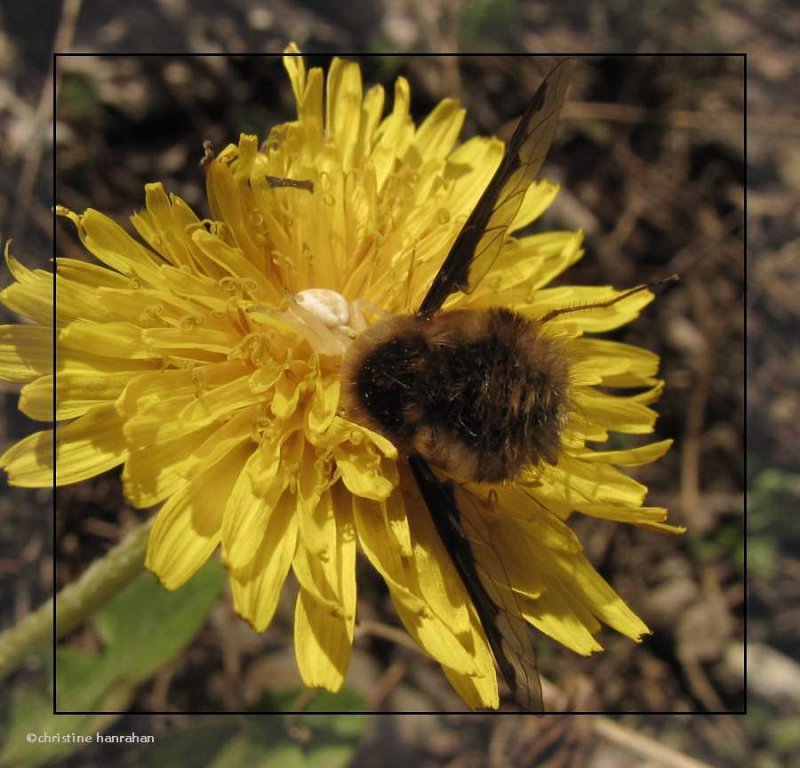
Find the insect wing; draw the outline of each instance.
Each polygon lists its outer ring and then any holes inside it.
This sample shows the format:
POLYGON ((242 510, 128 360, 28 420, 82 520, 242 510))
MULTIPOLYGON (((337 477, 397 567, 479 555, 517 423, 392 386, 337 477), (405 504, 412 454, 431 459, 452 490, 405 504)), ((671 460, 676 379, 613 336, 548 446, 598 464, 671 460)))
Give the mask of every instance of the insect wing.
POLYGON ((541 85, 521 118, 497 170, 459 234, 418 310, 418 315, 429 316, 440 309, 447 297, 458 290, 470 293, 489 270, 499 254, 507 231, 521 207, 525 193, 540 171, 551 145, 576 61, 572 59, 565 59, 552 71, 541 85))
MULTIPOLYGON (((503 572, 502 562, 490 542, 481 536, 481 558, 493 558, 490 569, 482 569, 484 576, 480 575, 474 551, 470 542, 475 540, 465 529, 466 520, 460 515, 452 483, 438 480, 425 460, 418 456, 410 456, 409 461, 412 471, 439 535, 474 605, 500 671, 521 708, 530 712, 543 711, 541 684, 538 676, 532 630, 522 616, 510 585, 501 583, 487 576, 486 571, 503 572)), ((477 504, 482 503, 478 498, 470 497, 477 504)))

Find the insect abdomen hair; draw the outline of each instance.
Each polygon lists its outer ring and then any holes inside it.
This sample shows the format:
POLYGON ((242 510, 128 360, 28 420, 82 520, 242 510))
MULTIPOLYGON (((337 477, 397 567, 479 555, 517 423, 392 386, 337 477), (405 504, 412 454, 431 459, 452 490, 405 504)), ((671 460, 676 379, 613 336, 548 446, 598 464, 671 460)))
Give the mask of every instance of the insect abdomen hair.
POLYGON ((471 480, 497 482, 515 477, 527 466, 556 461, 567 407, 568 370, 561 345, 542 331, 541 325, 506 309, 441 311, 429 319, 417 316, 391 318, 370 328, 353 343, 344 360, 342 403, 349 416, 388 437, 400 451, 418 454, 435 465, 455 475, 471 480))
POLYGON ((363 332, 353 343, 345 356, 342 375, 342 404, 349 417, 387 436, 399 449, 408 451, 417 424, 408 418, 418 399, 418 378, 428 348, 415 316, 396 316, 380 322, 363 332))

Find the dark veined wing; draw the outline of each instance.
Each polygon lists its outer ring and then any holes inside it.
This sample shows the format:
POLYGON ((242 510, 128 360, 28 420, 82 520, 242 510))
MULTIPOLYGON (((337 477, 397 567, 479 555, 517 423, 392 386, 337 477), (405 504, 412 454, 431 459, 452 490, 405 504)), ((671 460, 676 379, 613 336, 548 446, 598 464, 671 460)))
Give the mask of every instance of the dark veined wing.
MULTIPOLYGON (((443 545, 448 552, 473 603, 499 669, 517 702, 525 712, 543 712, 541 683, 538 674, 532 630, 521 615, 509 583, 501 584, 485 575, 481 577, 467 531, 464 527, 451 482, 439 481, 425 460, 413 454, 409 459, 411 469, 443 545)), ((481 556, 495 558, 490 569, 495 572, 503 571, 502 564, 493 548, 489 546, 482 549, 481 556)))
POLYGON ((576 60, 567 58, 556 66, 542 83, 521 118, 497 170, 459 234, 418 310, 418 315, 429 316, 439 310, 448 296, 458 290, 470 293, 489 270, 500 252, 506 232, 520 209, 526 191, 539 173, 552 142, 576 60))

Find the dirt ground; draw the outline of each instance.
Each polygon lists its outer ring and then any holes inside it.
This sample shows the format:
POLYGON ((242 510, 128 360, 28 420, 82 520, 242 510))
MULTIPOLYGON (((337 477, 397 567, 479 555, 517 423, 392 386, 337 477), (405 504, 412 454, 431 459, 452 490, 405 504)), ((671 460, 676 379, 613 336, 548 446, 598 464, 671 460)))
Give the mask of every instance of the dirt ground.
MULTIPOLYGON (((436 665, 393 637, 397 621, 381 579, 366 566, 359 570, 359 621, 372 630, 359 632, 347 685, 364 696, 368 710, 456 713, 371 718, 344 765, 403 764, 412 759, 426 765, 640 765, 646 755, 657 764, 796 765, 797 737, 791 725, 797 702, 797 601, 799 527, 793 518, 800 492, 797 429, 800 364, 793 344, 800 308, 796 300, 800 167, 796 45, 800 13, 777 2, 765 2, 758 17, 742 3, 718 3, 701 13, 685 3, 632 20, 632 3, 566 5, 558 13, 543 3, 353 2, 333 14, 316 2, 261 4, 234 0, 217 4, 141 3, 120 18, 105 0, 80 10, 74 25, 35 14, 37 3, 4 11, 0 21, 0 136, 7 168, 0 187, 0 233, 23 263, 45 265, 52 253, 51 197, 77 211, 94 206, 122 223, 143 204, 143 183, 160 179, 199 212, 207 212, 199 163, 204 139, 220 147, 245 131, 261 134, 291 116, 291 93, 279 60, 247 56, 79 56, 59 58, 54 166, 46 80, 55 31, 73 53, 275 53, 295 39, 312 65, 327 66, 330 52, 442 51, 598 52, 580 61, 558 137, 542 175, 562 183, 562 193, 540 228, 583 228, 587 254, 561 282, 628 286, 678 273, 681 282, 667 288, 637 322, 613 336, 659 353, 666 385, 656 436, 676 440, 668 456, 634 475, 652 490, 648 502, 670 509, 670 521, 689 529, 682 538, 579 519, 572 522, 593 564, 654 630, 641 646, 603 631, 605 653, 582 659, 542 637, 538 648, 547 690, 565 711, 664 714, 536 718, 466 714, 436 665), (749 52, 749 56, 699 56, 689 51, 749 52), (747 697, 744 679, 745 637, 749 643, 747 697)), ((263 636, 250 631, 223 596, 185 652, 140 686, 128 711, 114 726, 121 730, 150 729, 164 737, 188 730, 191 721, 168 713, 251 710, 270 684, 297 685, 292 649, 293 594, 287 589, 275 622, 263 636)), ((113 474, 57 491, 55 542, 51 541, 48 493, 4 488, 0 501, 0 585, 4 626, 17 621, 78 575, 148 513, 129 507, 113 474)), ((506 131, 558 56, 402 56, 360 58, 365 81, 389 86, 401 73, 411 81, 412 110, 418 119, 444 96, 458 96, 469 110, 464 136, 506 131)), ((4 446, 31 431, 9 390, 0 434, 4 446)), ((98 745, 60 762, 65 765, 112 765, 98 745)), ((56 224, 58 255, 76 255, 75 237, 56 224)), ((87 626, 68 638, 76 649, 96 647, 95 631, 87 626)), ((35 668, 15 680, 24 686, 35 668)))

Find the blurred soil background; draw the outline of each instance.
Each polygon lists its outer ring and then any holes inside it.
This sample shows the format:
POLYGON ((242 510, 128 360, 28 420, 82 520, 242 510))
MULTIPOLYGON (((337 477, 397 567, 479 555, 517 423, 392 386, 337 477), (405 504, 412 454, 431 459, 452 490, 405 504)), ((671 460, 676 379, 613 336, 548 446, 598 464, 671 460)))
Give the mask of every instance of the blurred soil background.
MULTIPOLYGON (((613 337, 660 353, 666 386, 655 437, 676 440, 668 456, 634 475, 652 490, 647 502, 670 509, 670 522, 689 528, 682 538, 575 517, 572 523, 594 565, 654 631, 640 646, 605 629, 599 637, 607 652, 583 659, 541 637, 539 650, 549 710, 644 713, 741 713, 747 704, 748 716, 505 717, 461 714, 370 718, 349 764, 460 766, 591 765, 800 765, 798 637, 800 456, 800 359, 797 352, 800 166, 799 13, 789 2, 721 2, 642 6, 627 1, 548 4, 518 0, 349 2, 335 9, 317 0, 285 2, 144 0, 120 13, 110 0, 66 4, 62 16, 52 14, 57 4, 35 1, 0 5, 0 234, 26 266, 47 266, 53 252, 52 200, 79 211, 93 206, 123 223, 144 203, 143 184, 156 179, 207 215, 200 160, 206 138, 219 149, 245 131, 265 137, 270 127, 293 117, 291 91, 279 59, 235 56, 242 53, 278 53, 293 39, 307 56, 308 66, 328 66, 331 52, 368 53, 443 51, 553 53, 598 52, 581 61, 544 176, 564 185, 556 203, 537 229, 584 228, 586 256, 559 282, 631 286, 679 272, 682 281, 665 289, 639 320, 613 337), (83 55, 58 58, 54 173, 50 56, 57 33, 60 49, 83 55), (747 50, 749 57, 716 57, 613 54, 747 50), (745 550, 748 558, 748 695, 745 703, 745 550), (748 111, 747 224, 745 229, 745 74, 748 111), (745 230, 750 257, 745 307, 745 230), (181 55, 100 56, 119 52, 181 55), (747 413, 749 461, 743 456, 747 413)), ((261 636, 236 617, 224 596, 188 649, 140 687, 130 710, 162 714, 121 716, 115 727, 166 736, 187 729, 190 720, 171 713, 252 709, 269 687, 298 685, 292 645, 293 593, 288 588, 273 626, 261 636)), ((116 473, 57 492, 56 541, 52 542, 49 494, 4 488, 0 497, 0 589, 3 627, 14 623, 76 577, 148 514, 125 503, 116 473)), ((457 96, 469 110, 463 135, 507 133, 558 56, 383 56, 359 58, 366 84, 383 83, 389 107, 393 80, 400 74, 410 79, 414 117, 419 120, 444 96, 457 96)), ((393 633, 398 624, 381 579, 366 565, 359 570, 359 628, 347 685, 363 695, 368 711, 462 712, 439 668, 393 633)), ((94 746, 61 761, 66 766, 139 764, 135 753, 94 746)), ((0 428, 2 448, 32 431, 9 387, 0 428)), ((78 257, 81 250, 68 224, 56 223, 57 254, 78 257)), ((68 638, 75 649, 96 647, 95 631, 88 626, 68 638)), ((32 664, 13 679, 18 687, 44 672, 32 664)))

